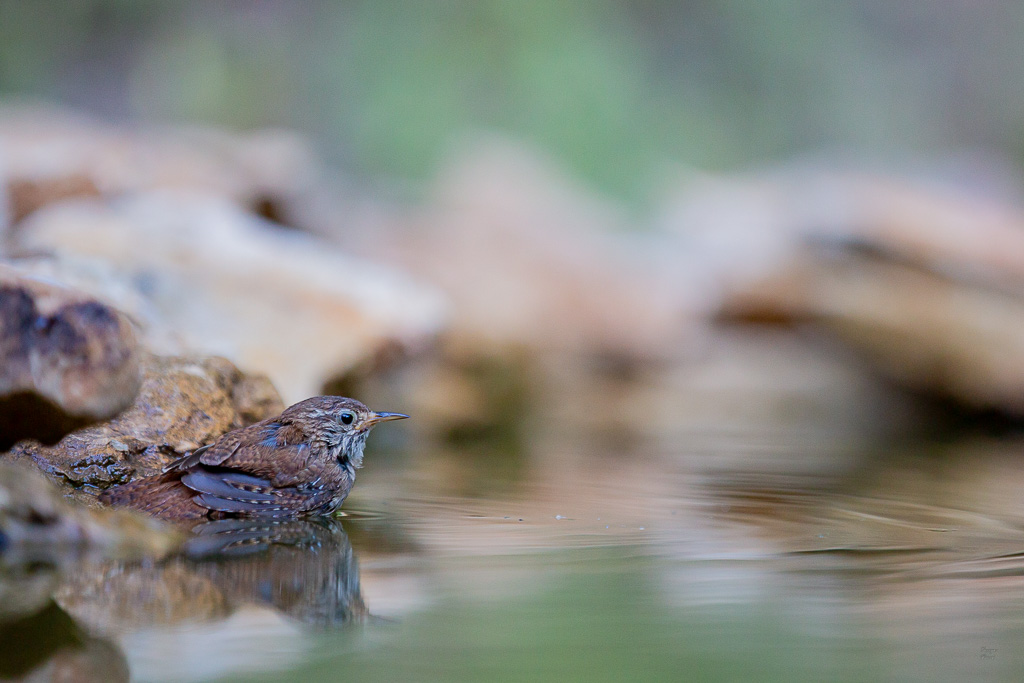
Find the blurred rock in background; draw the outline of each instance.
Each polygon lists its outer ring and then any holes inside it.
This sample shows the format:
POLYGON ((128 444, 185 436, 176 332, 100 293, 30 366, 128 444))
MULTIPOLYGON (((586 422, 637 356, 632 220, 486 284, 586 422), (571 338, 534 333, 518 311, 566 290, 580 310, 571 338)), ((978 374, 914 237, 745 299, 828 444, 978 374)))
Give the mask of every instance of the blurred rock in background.
POLYGON ((520 144, 487 140, 465 149, 443 168, 424 207, 415 210, 388 245, 380 236, 374 236, 378 256, 393 261, 442 288, 453 302, 454 314, 447 334, 467 346, 561 351, 632 358, 671 358, 692 334, 695 322, 689 302, 668 260, 657 258, 665 240, 636 231, 620 208, 581 187, 549 160, 520 144))
POLYGON ((246 209, 275 219, 288 212, 288 204, 309 190, 320 172, 309 144, 297 133, 280 130, 263 130, 244 135, 213 128, 134 128, 104 123, 75 112, 39 105, 7 105, 0 109, 0 168, 5 179, 9 223, 13 224, 47 204, 74 197, 112 197, 127 193, 159 189, 191 191, 224 198, 246 209))
POLYGON ((664 223, 683 238, 688 260, 702 279, 710 312, 744 320, 808 325, 824 330, 860 352, 876 371, 912 391, 945 399, 970 410, 998 412, 1020 418, 1024 411, 1024 208, 962 186, 885 176, 832 172, 817 168, 795 172, 691 183, 667 213, 664 223))
POLYGON ((180 351, 224 356, 271 377, 289 404, 316 394, 325 383, 385 349, 415 351, 427 345, 443 324, 444 302, 438 294, 394 270, 361 261, 311 236, 277 227, 221 198, 202 195, 155 191, 102 201, 78 199, 41 209, 16 226, 14 251, 55 253, 59 258, 88 258, 120 274, 153 309, 162 328, 155 330, 157 338, 177 337, 180 351))
POLYGON ((31 437, 52 443, 75 427, 115 415, 134 399, 140 384, 140 352, 130 321, 116 309, 80 291, 65 287, 51 280, 31 276, 11 265, 0 264, 0 448, 8 448, 19 439, 31 437))
MULTIPOLYGON (((321 392, 356 394, 374 404, 401 405, 418 416, 420 432, 445 439, 520 438, 527 424, 612 438, 697 436, 711 424, 756 431, 778 427, 791 436, 819 434, 822 439, 883 434, 918 419, 910 394, 937 396, 976 411, 1024 412, 1024 371, 1014 366, 1024 341, 1017 331, 1024 220, 1010 202, 979 192, 890 177, 806 167, 735 177, 690 176, 661 204, 649 226, 578 185, 552 162, 520 144, 484 137, 460 147, 423 201, 405 205, 333 192, 323 165, 299 137, 280 132, 287 144, 253 143, 246 136, 161 129, 128 134, 65 114, 8 115, 9 125, 8 205, 17 207, 5 236, 11 272, 75 289, 122 313, 147 353, 196 359, 222 355, 247 373, 266 374, 288 403, 321 392), (66 188, 75 174, 87 175, 95 192, 43 192, 45 168, 66 188), (30 204, 15 194, 35 182, 30 204), (266 155, 249 164, 249 143, 266 155)), ((154 468, 245 420, 232 417, 179 438, 158 436, 146 411, 99 426, 84 451, 72 435, 58 446, 20 445, 12 452, 77 486, 105 487, 154 468), (120 450, 107 443, 110 429, 133 442, 120 450)), ((192 414, 192 403, 161 400, 161 415, 192 414)), ((251 414, 253 421, 276 410, 276 397, 251 414)))
POLYGON ((696 438, 710 430, 720 437, 726 425, 754 435, 786 428, 799 441, 810 433, 872 436, 906 426, 914 414, 907 397, 871 371, 871 364, 826 339, 808 320, 772 314, 727 317, 778 323, 773 331, 721 323, 731 298, 790 266, 804 244, 820 242, 817 220, 807 214, 819 208, 820 198, 780 196, 779 186, 803 186, 795 174, 780 173, 774 182, 700 181, 665 203, 654 226, 636 225, 622 209, 583 190, 552 163, 518 143, 485 140, 453 158, 424 207, 384 218, 378 214, 363 226, 338 214, 322 220, 318 231, 373 258, 395 264, 442 288, 452 302, 451 320, 435 353, 407 371, 385 379, 371 374, 357 389, 384 404, 404 399, 428 430, 448 436, 501 435, 536 424, 577 434, 678 438, 682 432, 696 438))

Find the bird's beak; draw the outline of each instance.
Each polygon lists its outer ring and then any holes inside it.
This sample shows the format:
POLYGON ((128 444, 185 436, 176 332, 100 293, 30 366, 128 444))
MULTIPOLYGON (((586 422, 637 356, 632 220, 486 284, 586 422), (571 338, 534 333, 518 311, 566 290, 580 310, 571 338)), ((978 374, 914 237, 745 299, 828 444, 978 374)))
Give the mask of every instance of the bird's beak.
POLYGON ((363 422, 362 428, 367 429, 381 422, 404 419, 408 418, 409 416, 401 413, 385 412, 377 412, 363 422))

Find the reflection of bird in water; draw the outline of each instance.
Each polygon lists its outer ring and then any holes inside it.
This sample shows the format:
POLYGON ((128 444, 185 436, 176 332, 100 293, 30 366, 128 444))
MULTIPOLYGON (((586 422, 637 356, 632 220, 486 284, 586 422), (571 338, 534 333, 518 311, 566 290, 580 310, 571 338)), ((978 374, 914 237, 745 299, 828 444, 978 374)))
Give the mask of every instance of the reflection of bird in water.
POLYGON ((312 520, 275 520, 235 519, 215 521, 203 524, 193 530, 194 537, 185 543, 185 551, 190 557, 211 560, 194 566, 194 571, 207 577, 222 590, 231 602, 263 603, 301 622, 323 626, 336 625, 366 617, 367 611, 361 596, 358 568, 351 545, 339 521, 329 518, 312 520))
POLYGON ((212 444, 202 447, 169 465, 163 474, 138 480, 105 492, 99 497, 102 502, 127 506, 169 519, 188 519, 238 517, 279 518, 330 514, 342 504, 354 483, 355 469, 361 466, 365 441, 372 427, 378 423, 408 417, 399 413, 374 412, 355 399, 322 396, 305 400, 288 408, 279 416, 226 434, 212 444))
POLYGON ((335 523, 326 518, 316 518, 312 520, 282 519, 258 520, 246 518, 234 518, 201 523, 192 529, 192 536, 185 541, 182 550, 186 557, 197 560, 237 557, 259 553, 274 545, 281 545, 296 548, 308 547, 315 550, 319 549, 321 541, 319 530, 335 523))
POLYGON ((214 521, 198 525, 185 545, 185 554, 154 566, 117 564, 101 572, 84 572, 60 590, 59 601, 72 615, 101 630, 125 630, 194 621, 220 621, 244 605, 263 605, 301 622, 321 626, 339 625, 364 618, 368 613, 361 596, 358 566, 347 535, 339 521, 331 517, 313 520, 278 520, 234 519, 214 521))

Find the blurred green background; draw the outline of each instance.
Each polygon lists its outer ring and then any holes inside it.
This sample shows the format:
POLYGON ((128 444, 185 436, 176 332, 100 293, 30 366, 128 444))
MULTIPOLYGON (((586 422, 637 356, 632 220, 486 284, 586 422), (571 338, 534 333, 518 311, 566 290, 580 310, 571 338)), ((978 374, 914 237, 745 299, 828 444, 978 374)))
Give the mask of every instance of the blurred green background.
POLYGON ((219 2, 128 0, 0 0, 0 96, 37 98, 67 104, 117 120, 196 121, 239 127, 288 126, 313 134, 328 157, 361 178, 414 183, 430 176, 437 162, 463 135, 492 130, 534 143, 594 186, 618 197, 642 200, 672 162, 707 169, 735 169, 809 153, 839 152, 886 163, 980 147, 1020 158, 1024 113, 1024 3, 1007 0, 938 0, 931 2, 771 0, 545 2, 541 0, 342 1, 242 0, 219 2))

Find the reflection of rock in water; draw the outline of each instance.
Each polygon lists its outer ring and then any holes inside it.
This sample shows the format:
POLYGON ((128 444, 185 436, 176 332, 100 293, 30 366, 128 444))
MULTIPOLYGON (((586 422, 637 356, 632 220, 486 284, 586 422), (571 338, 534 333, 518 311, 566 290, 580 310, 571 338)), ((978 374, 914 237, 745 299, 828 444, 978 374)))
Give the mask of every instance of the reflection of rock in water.
MULTIPOLYGON (((153 518, 121 510, 91 509, 71 504, 43 475, 29 468, 0 462, 0 560, 5 568, 18 568, 60 567, 81 562, 87 559, 112 558, 123 559, 164 556, 180 544, 181 537, 153 518)), ((5 577, 0 583, 0 595, 6 582, 5 577)))
POLYGON ((53 567, 40 563, 31 565, 9 564, 0 557, 0 625, 34 614, 50 601, 51 596, 58 583, 58 573, 53 567))
POLYGON ((29 616, 0 624, 0 680, 95 681, 112 682, 129 680, 129 670, 123 654, 113 643, 89 636, 62 610, 50 600, 42 609, 29 616))
POLYGON ((334 520, 287 520, 275 521, 223 520, 198 526, 186 546, 186 557, 178 557, 155 566, 115 564, 71 578, 56 594, 61 605, 77 618, 100 630, 126 632, 142 626, 170 625, 188 621, 214 621, 224 619, 244 604, 269 607, 301 622, 322 626, 339 625, 365 616, 366 610, 360 593, 358 569, 350 543, 340 523, 334 520))

